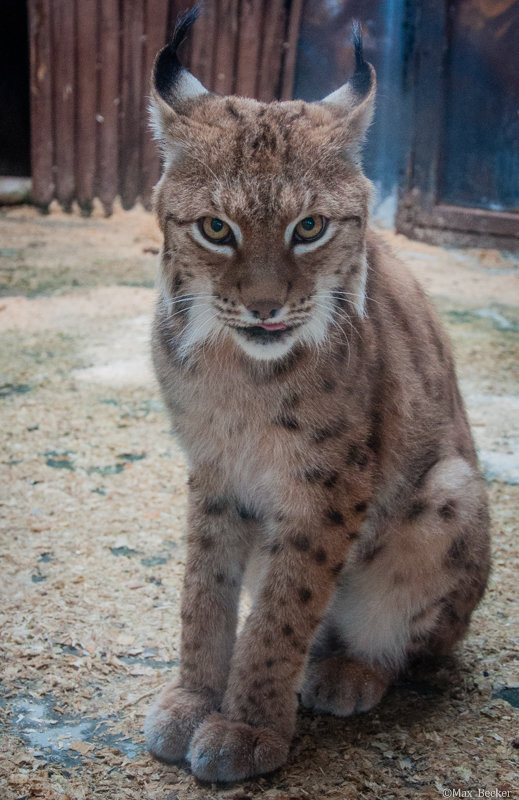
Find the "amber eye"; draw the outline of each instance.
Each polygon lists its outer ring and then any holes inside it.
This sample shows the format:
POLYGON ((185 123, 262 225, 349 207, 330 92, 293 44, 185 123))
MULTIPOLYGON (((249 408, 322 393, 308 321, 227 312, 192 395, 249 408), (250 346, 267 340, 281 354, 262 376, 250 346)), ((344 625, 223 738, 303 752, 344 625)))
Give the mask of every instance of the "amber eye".
POLYGON ((221 219, 207 216, 200 219, 198 223, 200 230, 206 239, 213 243, 220 244, 226 244, 234 241, 234 237, 231 229, 229 225, 221 219))
POLYGON ((298 243, 305 242, 311 242, 321 237, 326 230, 327 222, 326 218, 321 215, 304 217, 296 226, 294 230, 294 241, 298 243))

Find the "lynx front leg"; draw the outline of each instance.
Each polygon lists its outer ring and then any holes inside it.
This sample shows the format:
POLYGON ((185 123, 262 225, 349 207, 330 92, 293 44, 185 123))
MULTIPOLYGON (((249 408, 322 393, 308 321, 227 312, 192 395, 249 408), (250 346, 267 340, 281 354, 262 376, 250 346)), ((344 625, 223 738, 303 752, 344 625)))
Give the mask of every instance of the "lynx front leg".
POLYGON ((352 500, 352 514, 327 508, 319 519, 307 517, 286 523, 269 545, 270 552, 264 582, 248 620, 235 648, 228 685, 220 714, 214 714, 198 728, 191 742, 189 757, 193 773, 201 779, 223 781, 238 780, 271 771, 285 762, 293 733, 297 703, 296 694, 314 632, 329 602, 351 542, 356 535, 359 518, 352 500))
POLYGON ((194 730, 210 712, 220 705, 226 686, 230 660, 234 644, 237 618, 237 607, 242 576, 250 541, 250 529, 254 523, 240 518, 240 510, 228 496, 209 491, 210 481, 198 477, 193 483, 190 496, 190 513, 187 560, 182 601, 182 628, 180 673, 178 681, 166 686, 149 711, 146 723, 146 742, 151 753, 159 759, 169 762, 180 760, 185 756, 194 730))

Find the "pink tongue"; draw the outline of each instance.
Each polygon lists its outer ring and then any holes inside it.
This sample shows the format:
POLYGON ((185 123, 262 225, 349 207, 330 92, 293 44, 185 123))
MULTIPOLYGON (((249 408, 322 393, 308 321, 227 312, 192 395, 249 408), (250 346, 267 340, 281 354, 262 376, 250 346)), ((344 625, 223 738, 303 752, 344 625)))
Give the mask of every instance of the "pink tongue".
POLYGON ((262 328, 266 330, 274 331, 285 330, 287 326, 283 323, 260 323, 256 326, 262 328))

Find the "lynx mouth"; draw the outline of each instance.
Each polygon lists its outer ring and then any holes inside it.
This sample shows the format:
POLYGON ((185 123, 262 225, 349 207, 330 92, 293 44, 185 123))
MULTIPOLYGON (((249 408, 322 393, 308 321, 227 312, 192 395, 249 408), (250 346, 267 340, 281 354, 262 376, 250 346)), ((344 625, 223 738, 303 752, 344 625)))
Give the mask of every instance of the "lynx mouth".
POLYGON ((297 326, 285 327, 281 329, 265 328, 267 327, 259 326, 235 327, 234 330, 243 336, 249 341, 266 345, 269 344, 282 342, 286 340, 297 326))

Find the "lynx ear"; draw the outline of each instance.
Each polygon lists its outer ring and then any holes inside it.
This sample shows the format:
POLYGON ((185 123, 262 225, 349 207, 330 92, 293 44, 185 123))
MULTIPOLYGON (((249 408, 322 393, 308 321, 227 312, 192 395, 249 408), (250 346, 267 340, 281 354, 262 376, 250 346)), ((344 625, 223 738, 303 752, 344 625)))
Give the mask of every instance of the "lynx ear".
POLYGON ((331 104, 342 110, 347 117, 348 149, 358 153, 364 137, 373 117, 376 89, 376 74, 373 66, 364 60, 361 29, 358 22, 353 22, 352 34, 355 56, 355 70, 348 82, 338 89, 324 98, 322 102, 331 104))
POLYGON ((200 14, 201 5, 197 4, 190 10, 178 16, 171 41, 159 53, 156 59, 152 75, 152 94, 150 110, 151 124, 157 138, 162 140, 171 138, 171 124, 181 111, 181 107, 186 101, 194 99, 209 92, 180 62, 177 55, 177 49, 185 39, 190 29, 200 14))

